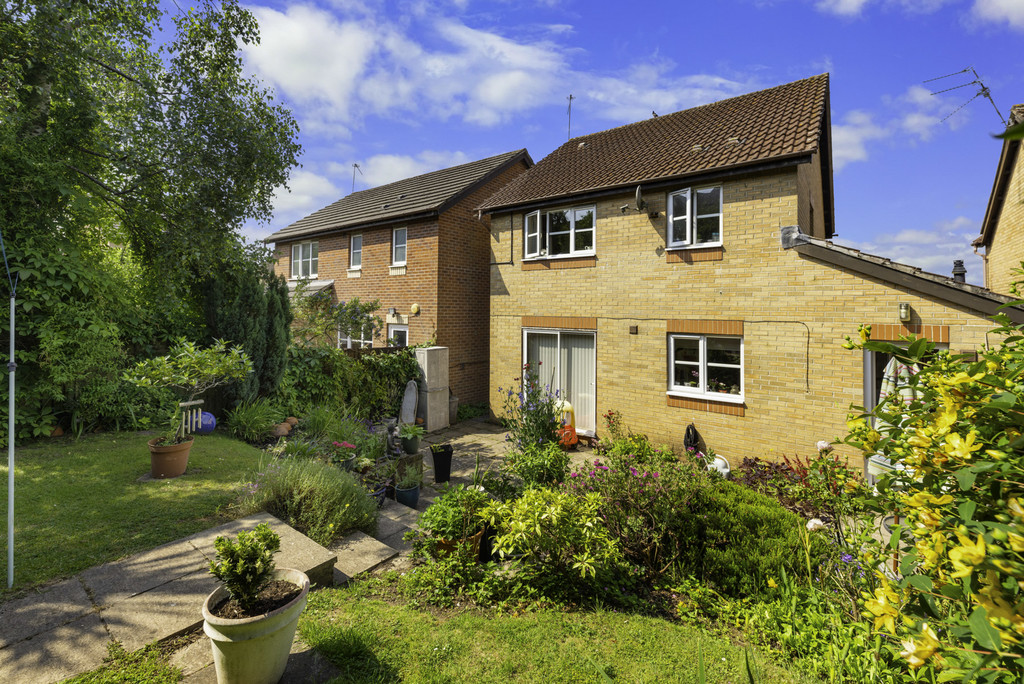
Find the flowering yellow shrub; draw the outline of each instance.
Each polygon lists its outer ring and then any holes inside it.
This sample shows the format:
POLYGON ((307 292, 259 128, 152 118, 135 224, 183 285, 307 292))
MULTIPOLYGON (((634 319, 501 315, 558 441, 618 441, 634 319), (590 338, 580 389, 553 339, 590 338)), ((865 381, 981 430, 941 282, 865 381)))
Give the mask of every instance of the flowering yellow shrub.
POLYGON ((846 441, 870 455, 880 454, 906 467, 883 477, 878 485, 881 499, 890 501, 902 519, 889 546, 899 549, 899 573, 885 573, 885 562, 894 553, 877 540, 865 552, 866 559, 874 559, 880 582, 873 596, 865 593, 864 617, 873 621, 875 630, 903 641, 901 655, 912 671, 927 665, 942 671, 939 681, 1024 682, 1024 407, 1024 331, 1001 315, 994 335, 1003 342, 969 357, 939 351, 926 339, 910 339, 907 347, 870 341, 870 327, 862 327, 858 339, 847 339, 846 347, 888 353, 920 369, 908 382, 910 391, 883 401, 869 414, 851 415, 846 441))

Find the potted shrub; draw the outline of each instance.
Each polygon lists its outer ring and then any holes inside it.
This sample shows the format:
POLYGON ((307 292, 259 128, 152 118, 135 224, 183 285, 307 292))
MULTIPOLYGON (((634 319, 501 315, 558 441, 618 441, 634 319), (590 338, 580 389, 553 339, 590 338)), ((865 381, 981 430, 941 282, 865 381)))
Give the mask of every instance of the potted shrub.
POLYGON ((204 631, 211 641, 218 684, 272 684, 280 680, 286 667, 299 616, 305 606, 309 588, 309 578, 299 570, 274 568, 273 554, 280 546, 280 537, 263 522, 251 531, 240 532, 235 541, 223 536, 215 540, 216 559, 210 562, 210 572, 224 584, 209 595, 203 606, 204 631))
POLYGON ((425 433, 424 428, 418 425, 412 424, 402 424, 399 428, 399 435, 403 451, 407 454, 418 454, 420 446, 420 439, 425 433))
POLYGON ((450 444, 435 444, 430 447, 433 459, 434 479, 436 483, 447 483, 450 479, 451 465, 453 454, 453 446, 450 444))
MULTIPOLYGON (((194 401, 196 397, 215 387, 242 379, 252 371, 252 362, 238 346, 228 349, 226 340, 217 340, 208 348, 203 349, 180 337, 167 356, 157 357, 141 361, 124 373, 124 379, 141 387, 167 387, 175 391, 182 403, 194 401)), ((176 477, 184 473, 193 439, 185 434, 185 426, 181 405, 177 403, 173 408, 169 432, 149 441, 151 457, 151 475, 155 478, 176 477)))
POLYGON ((491 500, 481 487, 457 485, 438 497, 420 517, 418 522, 421 530, 428 533, 437 554, 442 555, 451 553, 467 541, 473 558, 478 556, 480 543, 484 528, 484 521, 478 514, 491 500))
POLYGON ((397 479, 395 487, 395 498, 396 502, 415 509, 418 503, 421 483, 423 478, 421 468, 413 467, 407 467, 404 472, 397 479))

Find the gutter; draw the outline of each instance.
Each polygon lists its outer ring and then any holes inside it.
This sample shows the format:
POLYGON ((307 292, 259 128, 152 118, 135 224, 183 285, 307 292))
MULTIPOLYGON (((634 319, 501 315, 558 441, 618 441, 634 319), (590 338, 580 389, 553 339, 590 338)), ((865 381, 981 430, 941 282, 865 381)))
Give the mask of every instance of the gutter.
POLYGON ((661 179, 636 180, 604 188, 563 193, 505 205, 484 206, 479 208, 483 213, 492 214, 517 211, 528 212, 532 210, 550 206, 554 203, 575 202, 621 194, 640 185, 644 191, 656 190, 676 186, 681 183, 701 184, 715 180, 753 174, 811 162, 813 157, 813 152, 798 152, 785 156, 777 157, 770 161, 719 168, 701 173, 689 174, 661 179))

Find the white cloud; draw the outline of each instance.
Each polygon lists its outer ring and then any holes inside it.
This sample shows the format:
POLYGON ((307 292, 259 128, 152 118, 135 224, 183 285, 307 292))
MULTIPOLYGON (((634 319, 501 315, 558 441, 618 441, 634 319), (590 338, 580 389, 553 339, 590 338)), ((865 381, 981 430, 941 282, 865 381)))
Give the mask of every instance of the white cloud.
POLYGON ((819 10, 844 16, 852 16, 860 14, 863 9, 871 0, 820 0, 815 4, 819 10))
POLYGON ((842 124, 832 124, 832 144, 833 166, 836 171, 840 170, 847 164, 854 161, 866 161, 869 155, 867 147, 867 142, 884 138, 890 134, 889 130, 875 123, 871 114, 860 110, 854 110, 846 114, 842 124))
POLYGON ((289 189, 280 188, 275 192, 274 201, 274 213, 277 217, 282 213, 303 212, 307 213, 320 208, 340 197, 341 192, 327 177, 300 169, 292 172, 289 181, 289 189))
POLYGON ((427 117, 443 121, 452 118, 485 128, 504 123, 525 111, 560 103, 569 92, 576 94, 581 108, 591 99, 590 115, 623 123, 649 117, 652 110, 666 113, 750 91, 760 85, 707 74, 676 76, 676 64, 650 56, 609 76, 571 68, 570 57, 577 49, 563 46, 558 37, 574 30, 570 24, 556 24, 525 32, 527 40, 469 26, 458 19, 438 14, 437 7, 423 4, 397 22, 359 6, 341 18, 310 5, 292 5, 283 12, 265 8, 254 9, 261 26, 262 44, 244 48, 249 68, 303 110, 302 129, 346 137, 369 115, 416 121, 427 117), (419 34, 432 36, 429 46, 413 37, 419 34))
POLYGON ((1019 0, 976 0, 971 10, 974 17, 981 20, 1000 23, 1005 22, 1016 29, 1024 29, 1024 3, 1019 0))
POLYGON ((923 86, 913 85, 894 104, 902 113, 897 124, 903 132, 924 141, 930 140, 939 126, 944 125, 951 129, 956 129, 965 123, 968 117, 966 109, 957 109, 962 102, 949 98, 936 95, 923 86))
POLYGON ((363 172, 363 178, 357 178, 357 190, 361 187, 375 187, 428 172, 470 162, 470 158, 462 151, 424 151, 414 156, 405 155, 382 154, 371 157, 364 163, 360 163, 360 167, 363 172))

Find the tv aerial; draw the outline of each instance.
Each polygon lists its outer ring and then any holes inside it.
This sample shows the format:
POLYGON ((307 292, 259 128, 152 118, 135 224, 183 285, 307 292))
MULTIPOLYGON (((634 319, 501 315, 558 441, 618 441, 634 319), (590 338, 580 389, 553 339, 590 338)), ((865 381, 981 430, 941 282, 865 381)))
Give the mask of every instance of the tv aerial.
POLYGON ((929 93, 932 95, 937 95, 964 87, 977 86, 978 89, 974 96, 962 104, 951 112, 940 121, 945 121, 979 97, 985 97, 992 105, 1004 126, 1008 125, 991 96, 989 88, 984 84, 974 68, 970 66, 960 71, 927 80, 923 83, 928 83, 969 73, 974 76, 975 80, 938 91, 929 93))

